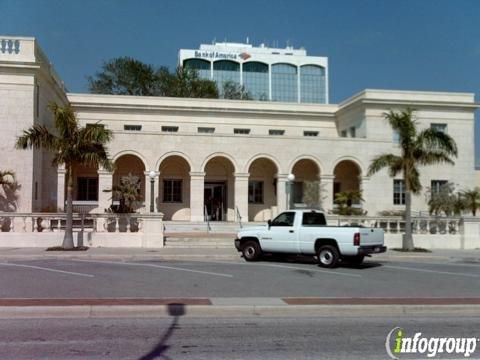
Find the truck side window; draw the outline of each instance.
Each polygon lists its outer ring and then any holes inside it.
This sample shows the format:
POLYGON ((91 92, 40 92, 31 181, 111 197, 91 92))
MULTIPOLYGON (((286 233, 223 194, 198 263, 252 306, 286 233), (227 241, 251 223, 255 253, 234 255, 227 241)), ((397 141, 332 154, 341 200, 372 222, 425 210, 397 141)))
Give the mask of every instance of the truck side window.
POLYGON ((305 226, 325 226, 326 224, 326 220, 324 214, 320 213, 313 212, 309 213, 305 212, 306 213, 303 213, 302 225, 305 226))
POLYGON ((294 222, 295 214, 294 212, 284 212, 279 215, 272 221, 270 226, 293 226, 294 222))

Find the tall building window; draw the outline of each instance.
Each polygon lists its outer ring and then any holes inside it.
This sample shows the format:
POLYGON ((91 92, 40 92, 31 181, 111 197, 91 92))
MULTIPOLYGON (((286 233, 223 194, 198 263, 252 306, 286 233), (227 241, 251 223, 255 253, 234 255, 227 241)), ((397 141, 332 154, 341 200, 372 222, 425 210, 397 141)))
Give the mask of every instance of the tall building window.
POLYGON ((446 133, 447 131, 447 124, 443 123, 433 123, 430 125, 431 129, 435 130, 439 132, 446 133))
POLYGON ((292 195, 291 193, 293 203, 296 204, 304 203, 303 202, 303 196, 304 191, 303 182, 298 181, 294 181, 292 185, 294 185, 291 187, 292 191, 292 195))
POLYGON ((394 192, 393 190, 393 204, 396 205, 404 205, 405 203, 405 185, 404 180, 399 180, 397 179, 393 181, 394 192))
POLYGON ((400 142, 400 136, 398 132, 399 131, 393 130, 393 134, 392 141, 397 144, 400 142))
POLYGON ((98 201, 98 178, 88 177, 77 177, 77 201, 98 201))
POLYGON ((183 181, 181 180, 176 180, 168 179, 163 181, 163 202, 176 203, 181 203, 182 201, 182 185, 183 181))
POLYGON ((246 90, 252 95, 253 99, 258 100, 269 100, 269 84, 268 65, 260 62, 248 62, 243 64, 243 84, 246 90))
POLYGON ((225 82, 232 81, 240 84, 240 64, 232 61, 225 60, 221 60, 214 62, 213 67, 213 79, 217 84, 218 89, 220 95, 223 95, 223 85, 225 82))
POLYGON ((210 73, 211 75, 211 66, 209 61, 198 59, 188 59, 183 62, 184 68, 189 69, 196 70, 201 78, 207 79, 211 79, 210 73))
POLYGON ((280 63, 282 64, 273 64, 271 68, 272 76, 272 101, 297 102, 298 100, 297 77, 297 67, 293 65, 280 63))
POLYGON ((256 204, 263 204, 264 200, 263 199, 263 181, 249 181, 248 190, 248 199, 249 203, 256 204))
POLYGON ((306 103, 326 103, 326 91, 325 68, 315 65, 305 65, 300 67, 301 102, 306 103))

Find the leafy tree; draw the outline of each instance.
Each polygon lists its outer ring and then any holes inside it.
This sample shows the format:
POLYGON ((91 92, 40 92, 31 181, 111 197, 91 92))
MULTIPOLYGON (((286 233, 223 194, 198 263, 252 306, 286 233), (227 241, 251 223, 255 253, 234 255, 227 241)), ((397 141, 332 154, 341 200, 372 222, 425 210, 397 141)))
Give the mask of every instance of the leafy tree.
POLYGON ((90 93, 124 95, 151 96, 186 97, 199 98, 218 98, 218 91, 215 82, 206 79, 200 78, 197 71, 180 67, 178 67, 172 74, 167 67, 160 67, 157 69, 153 66, 128 57, 121 57, 110 60, 102 65, 102 69, 93 76, 87 77, 90 93))
POLYGON ((303 197, 302 202, 307 205, 307 207, 314 209, 318 208, 318 209, 322 208, 322 203, 325 198, 323 194, 325 191, 325 184, 321 184, 320 181, 303 181, 303 197))
POLYGON ((419 131, 417 129, 417 123, 414 118, 412 109, 408 108, 398 112, 391 111, 383 115, 394 131, 399 134, 400 155, 394 154, 383 154, 378 156, 373 159, 369 167, 368 177, 387 167, 390 176, 393 177, 402 172, 405 185, 405 196, 406 200, 405 213, 405 232, 402 245, 403 249, 412 251, 414 247, 412 235, 411 218, 411 194, 419 194, 422 188, 419 177, 419 166, 423 166, 443 163, 454 164, 451 156, 457 156, 457 147, 455 141, 448 135, 442 132, 430 128, 419 131))
POLYGON ((253 99, 252 95, 248 92, 244 86, 238 83, 230 80, 223 83, 222 96, 224 99, 239 100, 251 100, 253 99))
POLYGON ((0 171, 0 186, 4 187, 8 187, 10 188, 14 186, 15 186, 16 182, 15 178, 15 174, 13 171, 9 170, 4 170, 6 171, 0 171))
POLYGON ((130 173, 126 176, 123 176, 120 180, 120 184, 114 186, 110 189, 104 190, 104 192, 112 192, 112 199, 119 201, 119 206, 117 207, 112 206, 113 212, 122 213, 131 213, 135 212, 135 207, 142 199, 140 192, 140 186, 141 182, 139 177, 130 173))
POLYGON ((102 71, 96 73, 94 77, 87 77, 90 92, 100 94, 132 95, 145 96, 151 96, 155 95, 158 80, 155 69, 151 65, 145 64, 139 61, 129 57, 119 57, 103 63, 102 67, 102 71))
POLYGON ((353 208, 353 204, 358 203, 364 201, 361 190, 347 190, 342 192, 335 194, 335 202, 338 207, 334 212, 340 215, 363 215, 363 209, 357 209, 353 208))
POLYGON ((473 189, 467 190, 460 192, 461 199, 463 200, 464 204, 466 210, 471 211, 473 216, 476 216, 476 212, 480 207, 480 187, 476 187, 473 189))
POLYGON ((52 162, 52 166, 56 168, 64 163, 66 170, 67 194, 67 216, 66 227, 62 247, 66 249, 74 248, 72 222, 73 224, 73 213, 72 198, 74 189, 72 172, 75 165, 92 166, 96 167, 100 165, 108 170, 112 170, 112 164, 109 159, 105 145, 112 139, 112 135, 111 131, 106 129, 102 126, 97 124, 85 127, 80 126, 72 108, 69 106, 61 107, 55 103, 49 103, 49 109, 53 112, 54 118, 54 131, 52 132, 44 125, 36 124, 28 129, 23 131, 23 135, 17 138, 16 145, 16 149, 32 149, 30 148, 43 149, 52 152, 54 156, 52 162))

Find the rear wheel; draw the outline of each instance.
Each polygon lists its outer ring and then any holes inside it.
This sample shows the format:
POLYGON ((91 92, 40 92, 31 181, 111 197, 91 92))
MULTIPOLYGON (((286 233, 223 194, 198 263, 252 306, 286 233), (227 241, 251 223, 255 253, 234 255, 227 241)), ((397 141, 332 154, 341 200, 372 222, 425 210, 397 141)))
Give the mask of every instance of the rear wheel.
POLYGON ((339 259, 340 258, 338 249, 335 246, 331 245, 324 245, 319 248, 317 253, 318 261, 320 266, 326 268, 332 268, 338 265, 339 259))
POLYGON ((242 254, 246 261, 256 261, 261 257, 262 253, 261 249, 259 245, 256 241, 248 241, 243 245, 242 250, 242 254))

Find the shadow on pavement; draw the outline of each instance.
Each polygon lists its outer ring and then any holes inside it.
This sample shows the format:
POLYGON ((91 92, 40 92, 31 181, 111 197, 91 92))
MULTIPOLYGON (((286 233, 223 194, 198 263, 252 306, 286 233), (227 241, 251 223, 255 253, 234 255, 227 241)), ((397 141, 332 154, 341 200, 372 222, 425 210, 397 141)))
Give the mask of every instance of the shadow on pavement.
MULTIPOLYGON (((318 265, 317 259, 312 256, 286 255, 266 255, 260 261, 265 262, 291 264, 303 264, 318 265)), ((347 261, 342 261, 337 267, 363 270, 364 269, 368 269, 383 266, 381 263, 367 260, 361 264, 354 264, 347 261)))
POLYGON ((179 317, 185 315, 185 308, 184 304, 178 303, 173 303, 168 305, 168 309, 169 315, 173 317, 173 320, 166 332, 165 332, 156 346, 148 353, 139 358, 139 360, 151 360, 159 358, 170 359, 165 353, 170 347, 170 346, 166 344, 168 340, 173 334, 175 330, 178 323, 179 317))

